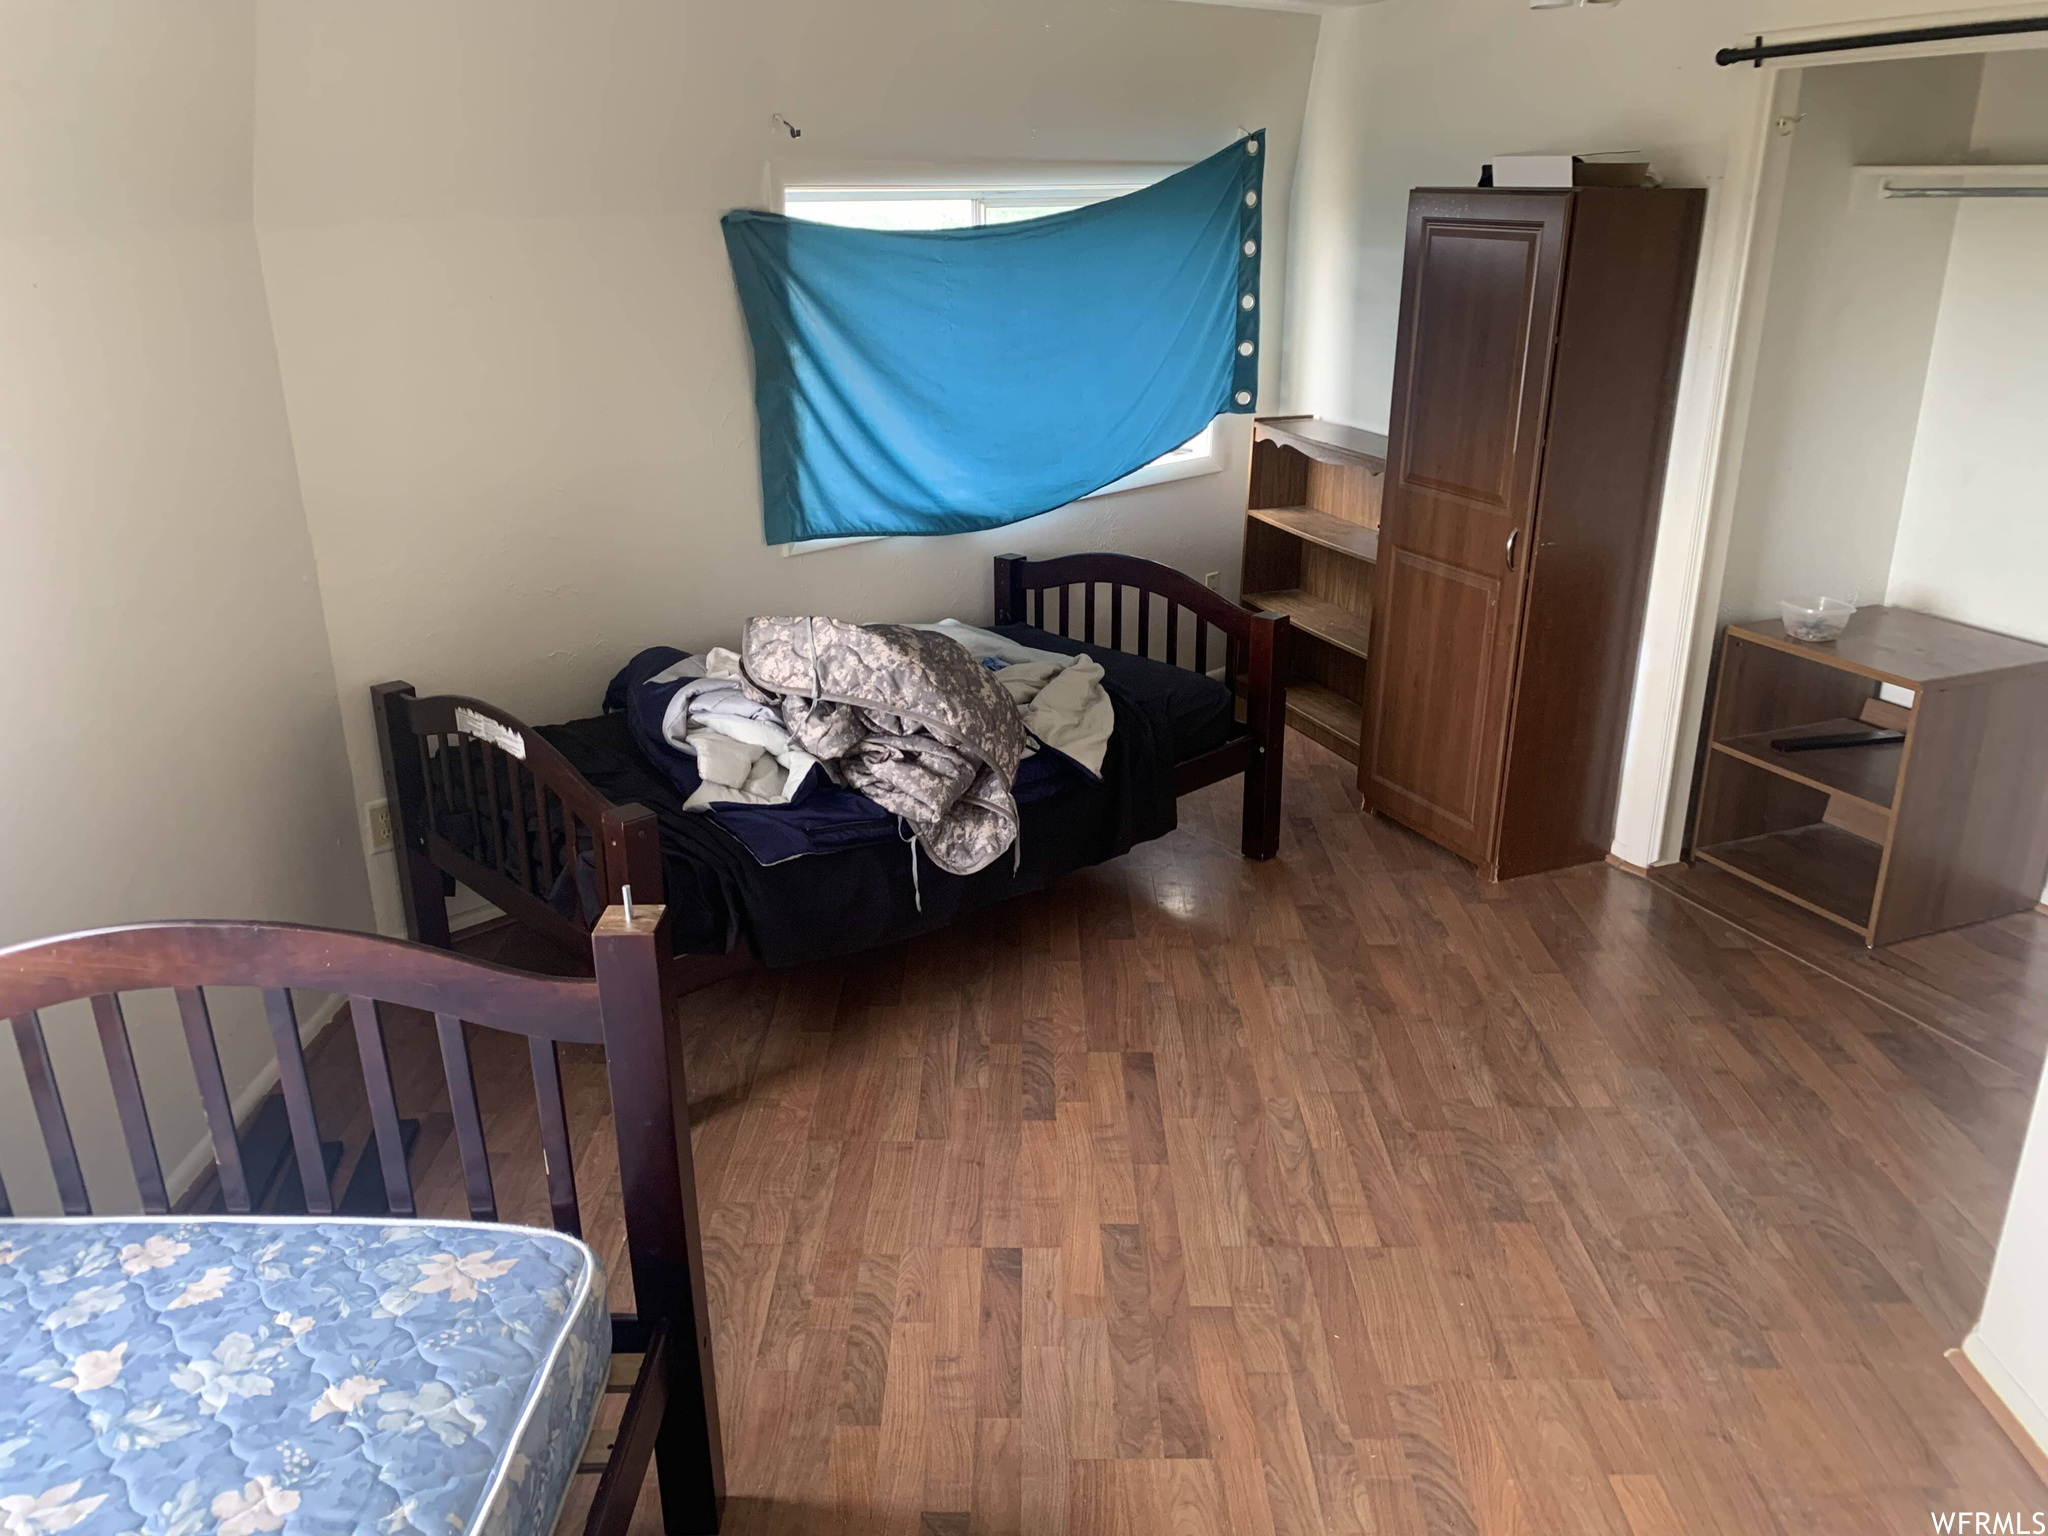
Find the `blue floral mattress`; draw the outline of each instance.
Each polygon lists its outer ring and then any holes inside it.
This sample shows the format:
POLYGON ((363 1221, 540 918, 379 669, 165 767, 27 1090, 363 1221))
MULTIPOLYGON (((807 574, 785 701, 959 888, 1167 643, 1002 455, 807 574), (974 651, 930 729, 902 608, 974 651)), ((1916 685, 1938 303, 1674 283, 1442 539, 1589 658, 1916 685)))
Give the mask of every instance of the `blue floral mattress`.
POLYGON ((609 1374, 610 1330, 603 1265, 583 1243, 553 1232, 476 1223, 306 1218, 0 1220, 0 1531, 28 1536, 252 1536, 268 1532, 376 1536, 549 1536, 609 1374))

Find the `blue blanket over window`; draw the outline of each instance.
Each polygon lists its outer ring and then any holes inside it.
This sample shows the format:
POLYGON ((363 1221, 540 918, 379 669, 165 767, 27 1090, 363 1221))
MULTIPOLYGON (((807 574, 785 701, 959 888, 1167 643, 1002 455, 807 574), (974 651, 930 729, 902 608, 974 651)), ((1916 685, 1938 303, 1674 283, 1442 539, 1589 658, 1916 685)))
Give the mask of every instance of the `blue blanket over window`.
POLYGON ((1045 512, 1107 485, 1194 437, 1217 413, 1247 413, 1256 406, 1264 132, 1150 187, 1113 200, 1027 222, 943 231, 887 232, 842 228, 741 209, 724 215, 724 232, 755 355, 766 540, 773 543, 870 534, 939 534, 995 527, 1045 512))

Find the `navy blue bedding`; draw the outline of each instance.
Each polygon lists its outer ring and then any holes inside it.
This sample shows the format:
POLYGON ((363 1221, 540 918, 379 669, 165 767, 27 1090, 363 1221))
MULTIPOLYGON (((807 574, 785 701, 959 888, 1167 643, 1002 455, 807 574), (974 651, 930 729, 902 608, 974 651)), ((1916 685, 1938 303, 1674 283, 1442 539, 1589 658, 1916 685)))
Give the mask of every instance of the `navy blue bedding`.
MULTIPOLYGON (((783 966, 870 949, 942 927, 962 915, 1047 885, 1068 873, 1117 856, 1177 826, 1174 766, 1243 734, 1229 690, 1213 679, 1159 662, 1071 642, 1028 626, 1010 624, 999 631, 1025 645, 1072 654, 1085 650, 1101 664, 1117 720, 1099 781, 1055 753, 1041 752, 1026 761, 1015 790, 1023 821, 1018 854, 968 877, 949 875, 923 859, 913 883, 910 846, 901 840, 895 818, 856 794, 833 786, 830 792, 873 809, 883 820, 875 822, 831 798, 783 807, 724 807, 714 814, 683 809, 695 779, 643 751, 626 710, 537 729, 600 793, 615 804, 637 802, 657 812, 668 905, 677 952, 719 954, 744 941, 767 965, 783 966)), ((460 807, 442 820, 443 834, 462 848, 474 837, 475 822, 460 807)), ((629 671, 651 677, 683 653, 643 652, 629 671)), ((580 862, 587 911, 598 907, 588 854, 580 862)), ((577 909, 566 871, 555 904, 567 914, 577 909)), ((617 683, 607 703, 627 702, 617 683)))

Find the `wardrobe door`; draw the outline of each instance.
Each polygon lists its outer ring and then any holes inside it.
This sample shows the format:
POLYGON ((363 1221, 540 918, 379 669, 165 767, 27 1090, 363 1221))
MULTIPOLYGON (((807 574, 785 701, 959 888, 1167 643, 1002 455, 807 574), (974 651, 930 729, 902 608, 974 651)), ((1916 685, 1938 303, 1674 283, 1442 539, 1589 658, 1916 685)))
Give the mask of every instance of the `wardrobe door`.
POLYGON ((1533 536, 1534 507, 1571 194, 1422 191, 1411 196, 1359 785, 1364 801, 1492 872, 1505 736, 1511 708, 1518 632, 1533 536))

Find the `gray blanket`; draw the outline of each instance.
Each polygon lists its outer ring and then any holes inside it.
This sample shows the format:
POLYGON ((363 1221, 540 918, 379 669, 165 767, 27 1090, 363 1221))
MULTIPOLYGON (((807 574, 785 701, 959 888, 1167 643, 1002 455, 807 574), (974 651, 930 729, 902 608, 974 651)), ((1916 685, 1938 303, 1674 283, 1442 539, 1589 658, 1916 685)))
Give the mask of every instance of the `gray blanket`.
POLYGON ((745 626, 740 660, 748 686, 777 707, 796 745, 838 770, 847 784, 903 818, 928 857, 944 871, 965 875, 982 870, 1015 844, 1020 820, 1010 789, 1029 743, 1016 706, 1004 689, 959 644, 942 635, 897 624, 859 625, 822 617, 756 617, 745 626))

